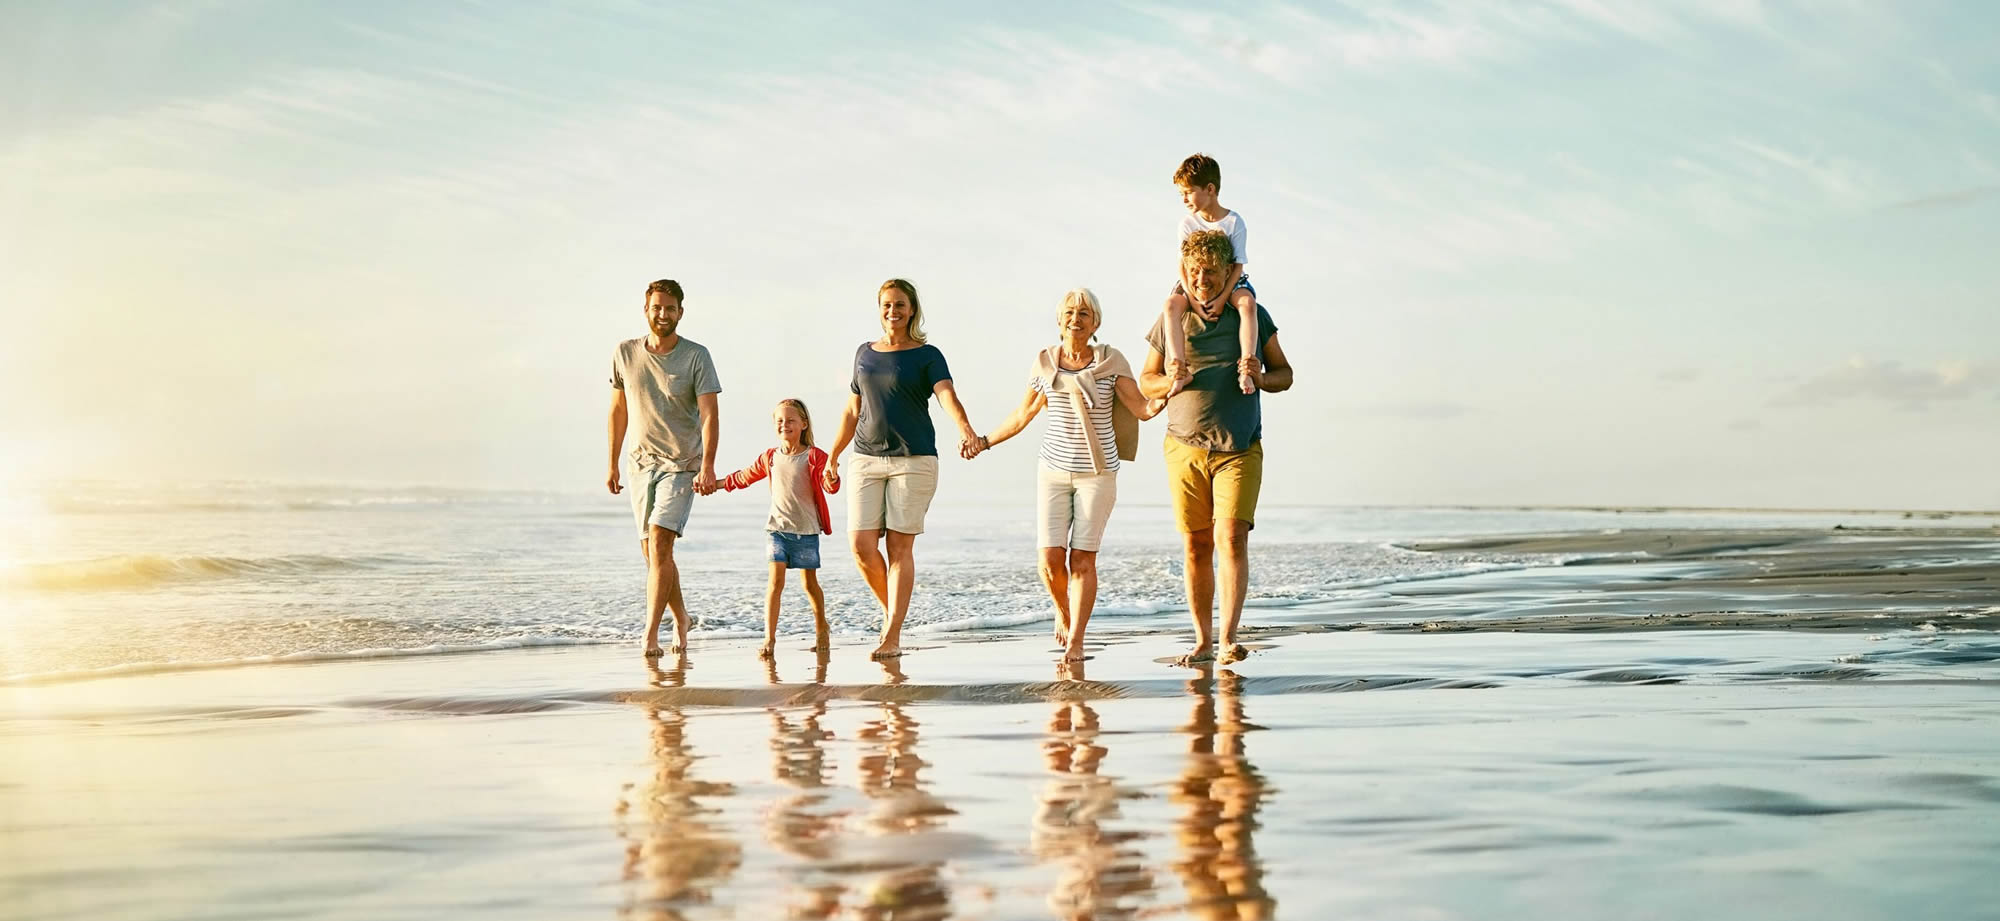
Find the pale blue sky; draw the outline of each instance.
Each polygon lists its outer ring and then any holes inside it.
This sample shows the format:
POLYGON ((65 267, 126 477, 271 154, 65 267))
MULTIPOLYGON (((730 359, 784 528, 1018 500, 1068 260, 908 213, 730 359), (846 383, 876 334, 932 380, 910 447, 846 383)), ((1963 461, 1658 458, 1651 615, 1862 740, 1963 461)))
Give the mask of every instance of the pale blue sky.
MULTIPOLYGON (((2000 264, 2000 15, 1989 4, 1597 0, 1291 5, 1015 4, 977 19, 956 3, 814 8, 786 4, 29 3, 0 9, 0 310, 0 431, 15 475, 346 480, 585 488, 601 480, 605 368, 614 342, 643 332, 638 294, 652 277, 677 277, 690 292, 684 333, 714 350, 724 379, 724 466, 741 465, 766 443, 769 405, 799 395, 831 430, 854 345, 873 334, 874 286, 893 274, 915 279, 976 424, 989 429, 1012 407, 1065 288, 1088 284, 1106 300, 1109 340, 1132 353, 1172 276, 1178 159, 1202 149, 1223 162, 1222 202, 1243 212, 1254 235, 1252 273, 1299 371, 1299 388, 1266 401, 1273 501, 2000 507, 2000 264)), ((1028 494, 1034 453, 1027 443, 945 472, 950 499, 1003 501, 1028 494)), ((1125 484, 1127 500, 1164 500, 1151 448, 1125 484)))

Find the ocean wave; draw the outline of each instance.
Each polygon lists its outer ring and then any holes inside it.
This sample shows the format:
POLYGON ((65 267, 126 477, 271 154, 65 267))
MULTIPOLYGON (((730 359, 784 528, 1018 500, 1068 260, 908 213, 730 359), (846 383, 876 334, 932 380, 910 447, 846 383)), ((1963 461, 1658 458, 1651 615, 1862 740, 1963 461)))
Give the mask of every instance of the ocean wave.
POLYGON ((84 560, 18 564, 0 571, 0 586, 42 591, 87 591, 105 589, 137 589, 177 583, 243 578, 264 578, 363 569, 394 562, 388 557, 353 558, 311 554, 268 557, 242 557, 197 555, 128 554, 84 560))
POLYGON ((54 684, 153 674, 219 670, 279 664, 298 664, 463 654, 531 648, 615 644, 629 640, 573 637, 520 637, 468 644, 437 644, 419 647, 362 649, 343 651, 321 651, 239 657, 219 660, 132 663, 96 668, 0 676, 0 686, 20 686, 54 684))

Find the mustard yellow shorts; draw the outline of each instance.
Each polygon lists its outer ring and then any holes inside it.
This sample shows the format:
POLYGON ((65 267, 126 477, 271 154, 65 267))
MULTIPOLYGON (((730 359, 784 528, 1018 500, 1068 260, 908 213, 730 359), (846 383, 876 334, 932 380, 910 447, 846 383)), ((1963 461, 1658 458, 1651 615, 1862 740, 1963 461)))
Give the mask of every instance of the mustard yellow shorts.
POLYGON ((1210 529, 1215 521, 1230 519, 1240 520, 1254 527, 1254 516, 1261 486, 1264 457, 1260 441, 1241 452, 1210 451, 1189 446, 1169 436, 1164 447, 1165 468, 1178 526, 1183 533, 1210 529))

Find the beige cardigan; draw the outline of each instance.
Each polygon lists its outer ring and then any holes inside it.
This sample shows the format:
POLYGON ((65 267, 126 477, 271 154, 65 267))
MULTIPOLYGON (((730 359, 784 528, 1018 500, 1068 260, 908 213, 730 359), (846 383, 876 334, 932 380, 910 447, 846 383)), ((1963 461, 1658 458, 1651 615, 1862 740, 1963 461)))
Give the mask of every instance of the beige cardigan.
MULTIPOLYGON (((1095 346, 1095 361, 1086 369, 1072 373, 1067 379, 1058 374, 1060 345, 1049 347, 1038 353, 1030 374, 1049 383, 1053 387, 1062 386, 1086 411, 1078 414, 1085 420, 1082 426, 1096 473, 1105 473, 1103 454, 1095 427, 1089 423, 1088 410, 1095 409, 1095 379, 1100 376, 1134 378, 1133 372, 1126 358, 1115 348, 1101 344, 1095 346)), ((1114 394, 1112 398, 1113 422, 1117 455, 1123 462, 1136 460, 1139 419, 1114 394)))

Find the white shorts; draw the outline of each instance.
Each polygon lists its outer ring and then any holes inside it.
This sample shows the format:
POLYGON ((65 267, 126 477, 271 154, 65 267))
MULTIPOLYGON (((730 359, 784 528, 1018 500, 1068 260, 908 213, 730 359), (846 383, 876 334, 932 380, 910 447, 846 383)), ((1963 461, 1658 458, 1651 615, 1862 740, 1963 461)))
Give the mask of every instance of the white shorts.
POLYGON ((639 468, 631 471, 628 488, 640 539, 647 539, 650 535, 649 526, 659 526, 678 535, 683 534, 694 496, 693 483, 697 473, 693 471, 671 471, 649 468, 639 468))
POLYGON ((880 457, 856 454, 848 461, 849 511, 849 531, 886 529, 911 535, 923 533, 926 513, 936 491, 938 458, 934 455, 880 457))
POLYGON ((1118 473, 1114 470, 1103 473, 1071 473, 1040 466, 1038 472, 1038 503, 1037 520, 1040 537, 1039 548, 1068 547, 1075 550, 1097 551, 1116 501, 1118 473))

